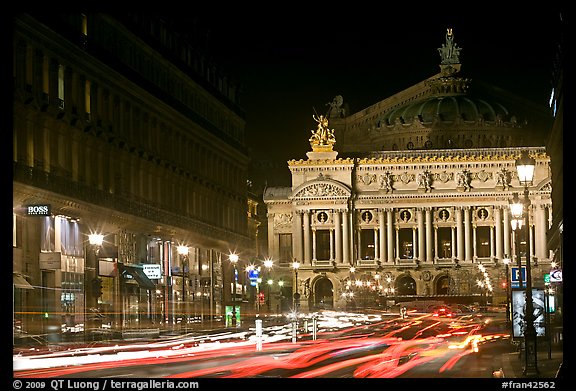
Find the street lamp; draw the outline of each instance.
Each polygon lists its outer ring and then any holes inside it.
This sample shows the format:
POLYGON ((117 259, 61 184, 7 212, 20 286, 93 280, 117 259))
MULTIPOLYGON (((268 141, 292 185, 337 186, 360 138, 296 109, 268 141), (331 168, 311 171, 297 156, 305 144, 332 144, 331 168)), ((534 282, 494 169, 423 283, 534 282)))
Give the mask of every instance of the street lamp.
POLYGON ((274 280, 270 278, 267 281, 268 288, 267 297, 267 301, 266 299, 268 311, 269 313, 271 310, 271 301, 270 297, 271 293, 271 288, 274 282, 274 280))
POLYGON ((182 245, 177 246, 177 251, 181 260, 182 270, 182 296, 183 304, 182 309, 185 320, 185 327, 187 328, 188 321, 189 317, 188 310, 188 302, 187 297, 186 286, 188 271, 188 258, 189 250, 188 246, 182 245))
POLYGON ((519 198, 517 193, 513 193, 513 198, 510 202, 510 209, 512 218, 511 221, 511 227, 513 231, 513 241, 516 259, 519 272, 518 271, 519 286, 521 290, 524 287, 522 275, 522 266, 520 248, 520 242, 518 236, 518 232, 522 227, 523 203, 519 198))
POLYGON ((526 247, 526 307, 525 314, 526 326, 524 335, 525 351, 525 366, 523 374, 527 377, 533 377, 539 374, 537 366, 537 336, 534 324, 534 310, 532 292, 531 263, 530 254, 530 236, 529 231, 530 227, 529 222, 529 209, 530 203, 528 186, 532 184, 535 167, 535 159, 529 156, 528 151, 523 150, 520 158, 516 160, 515 164, 520 184, 524 186, 524 196, 523 205, 525 233, 526 247))
POLYGON ((511 319, 510 314, 510 290, 509 269, 509 265, 511 261, 511 260, 506 254, 503 259, 503 262, 505 266, 506 280, 505 284, 506 300, 506 315, 507 323, 510 323, 511 319))
POLYGON ((236 319, 236 308, 235 304, 236 300, 236 288, 237 272, 237 268, 236 264, 237 264, 239 258, 238 255, 233 253, 229 255, 229 259, 233 266, 233 285, 232 306, 232 327, 236 327, 237 324, 236 319))
POLYGON ((292 263, 292 267, 294 270, 295 279, 294 284, 295 290, 293 296, 293 306, 294 310, 297 310, 297 305, 299 304, 300 296, 299 290, 298 287, 298 271, 300 264, 299 262, 295 261, 292 263))
POLYGON ((483 289, 484 306, 484 310, 487 310, 488 302, 488 297, 492 290, 493 289, 491 283, 489 274, 486 270, 486 268, 481 262, 478 266, 478 267, 483 276, 483 280, 477 281, 478 286, 483 289))
POLYGON ((284 282, 283 280, 279 280, 278 282, 279 288, 279 294, 280 302, 281 303, 277 304, 277 314, 280 315, 280 311, 285 297, 283 296, 284 292, 283 290, 284 282))
POLYGON ((104 236, 101 234, 93 233, 88 235, 91 253, 87 253, 85 258, 84 273, 85 293, 84 291, 85 307, 85 321, 84 336, 86 341, 88 340, 87 335, 90 329, 95 326, 95 322, 97 313, 91 313, 93 309, 97 309, 98 305, 98 298, 101 292, 102 282, 99 277, 99 264, 98 255, 103 242, 104 236))
POLYGON ((293 303, 293 307, 292 311, 293 315, 292 328, 292 342, 296 342, 297 338, 298 320, 298 309, 299 305, 300 295, 298 287, 298 271, 300 263, 296 261, 292 262, 292 267, 294 270, 294 284, 293 303))
POLYGON ((264 261, 264 265, 266 268, 268 277, 269 277, 267 281, 268 287, 268 291, 266 300, 268 312, 270 312, 271 308, 271 300, 270 296, 271 286, 273 283, 273 279, 270 278, 270 272, 274 262, 273 261, 272 259, 266 258, 264 261))

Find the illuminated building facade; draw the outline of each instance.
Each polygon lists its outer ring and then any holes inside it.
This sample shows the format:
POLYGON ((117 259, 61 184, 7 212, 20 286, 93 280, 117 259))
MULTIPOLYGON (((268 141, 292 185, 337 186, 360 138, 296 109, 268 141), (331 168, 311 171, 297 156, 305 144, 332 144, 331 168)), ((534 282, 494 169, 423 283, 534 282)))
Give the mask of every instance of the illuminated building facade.
POLYGON ((39 15, 19 14, 13 18, 13 75, 14 87, 13 140, 13 233, 14 323, 16 332, 39 334, 62 332, 88 322, 91 314, 99 310, 113 329, 153 328, 186 324, 186 318, 204 315, 221 316, 230 297, 231 271, 227 256, 232 250, 247 258, 255 254, 256 218, 249 210, 247 179, 248 157, 244 139, 245 117, 238 105, 238 85, 199 49, 202 39, 182 33, 170 20, 135 13, 119 15, 67 13, 39 15), (103 245, 92 245, 87 241, 90 233, 104 234, 103 245))
POLYGON ((334 97, 326 116, 314 117, 318 124, 309 140, 312 149, 305 160, 289 160, 288 167, 292 176, 291 187, 268 187, 263 195, 268 213, 268 233, 269 255, 285 268, 286 280, 295 283, 291 291, 301 293, 300 306, 308 309, 386 306, 395 302, 428 298, 453 302, 505 304, 507 295, 504 260, 515 255, 509 204, 515 192, 523 193, 514 166, 523 149, 536 159, 535 177, 530 190, 530 249, 523 240, 520 244, 521 259, 529 251, 535 261, 532 274, 535 287, 542 286, 544 274, 550 271, 550 256, 546 236, 552 217, 550 157, 545 146, 545 136, 552 124, 547 109, 488 84, 466 78, 461 71, 460 50, 450 29, 439 51, 441 60, 439 73, 357 113, 348 113, 341 96, 334 97), (298 261, 297 279, 290 278, 290 263, 298 261))

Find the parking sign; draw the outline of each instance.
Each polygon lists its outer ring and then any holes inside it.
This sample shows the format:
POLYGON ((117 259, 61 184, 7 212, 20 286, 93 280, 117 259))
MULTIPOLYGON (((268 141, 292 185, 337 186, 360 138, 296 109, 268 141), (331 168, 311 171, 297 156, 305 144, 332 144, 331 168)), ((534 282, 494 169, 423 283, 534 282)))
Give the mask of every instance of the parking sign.
POLYGON ((522 282, 522 288, 526 288, 526 267, 522 265, 521 269, 517 267, 512 267, 511 270, 511 279, 510 277, 512 289, 513 288, 519 288, 520 272, 523 274, 521 274, 522 282))

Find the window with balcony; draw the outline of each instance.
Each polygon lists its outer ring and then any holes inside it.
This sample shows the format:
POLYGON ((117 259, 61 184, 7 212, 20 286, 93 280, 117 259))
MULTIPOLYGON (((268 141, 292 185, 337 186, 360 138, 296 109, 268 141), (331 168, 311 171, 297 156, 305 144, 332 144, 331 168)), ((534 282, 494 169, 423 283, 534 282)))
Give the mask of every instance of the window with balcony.
POLYGON ((371 260, 375 259, 375 238, 374 229, 361 229, 360 242, 361 240, 360 247, 360 259, 371 260))

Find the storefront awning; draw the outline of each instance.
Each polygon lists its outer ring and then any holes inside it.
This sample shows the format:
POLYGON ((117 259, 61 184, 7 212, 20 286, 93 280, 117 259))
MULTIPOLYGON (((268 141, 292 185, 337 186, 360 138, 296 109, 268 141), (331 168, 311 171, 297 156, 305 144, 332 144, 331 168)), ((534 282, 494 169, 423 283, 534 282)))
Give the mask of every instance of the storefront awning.
POLYGON ((13 273, 13 284, 15 288, 26 289, 34 289, 30 283, 21 275, 16 273, 13 273))
POLYGON ((126 265, 118 262, 119 267, 124 278, 131 278, 125 276, 127 275, 131 276, 138 284, 141 288, 149 290, 153 290, 156 288, 155 285, 148 277, 144 272, 142 267, 136 266, 126 265))

